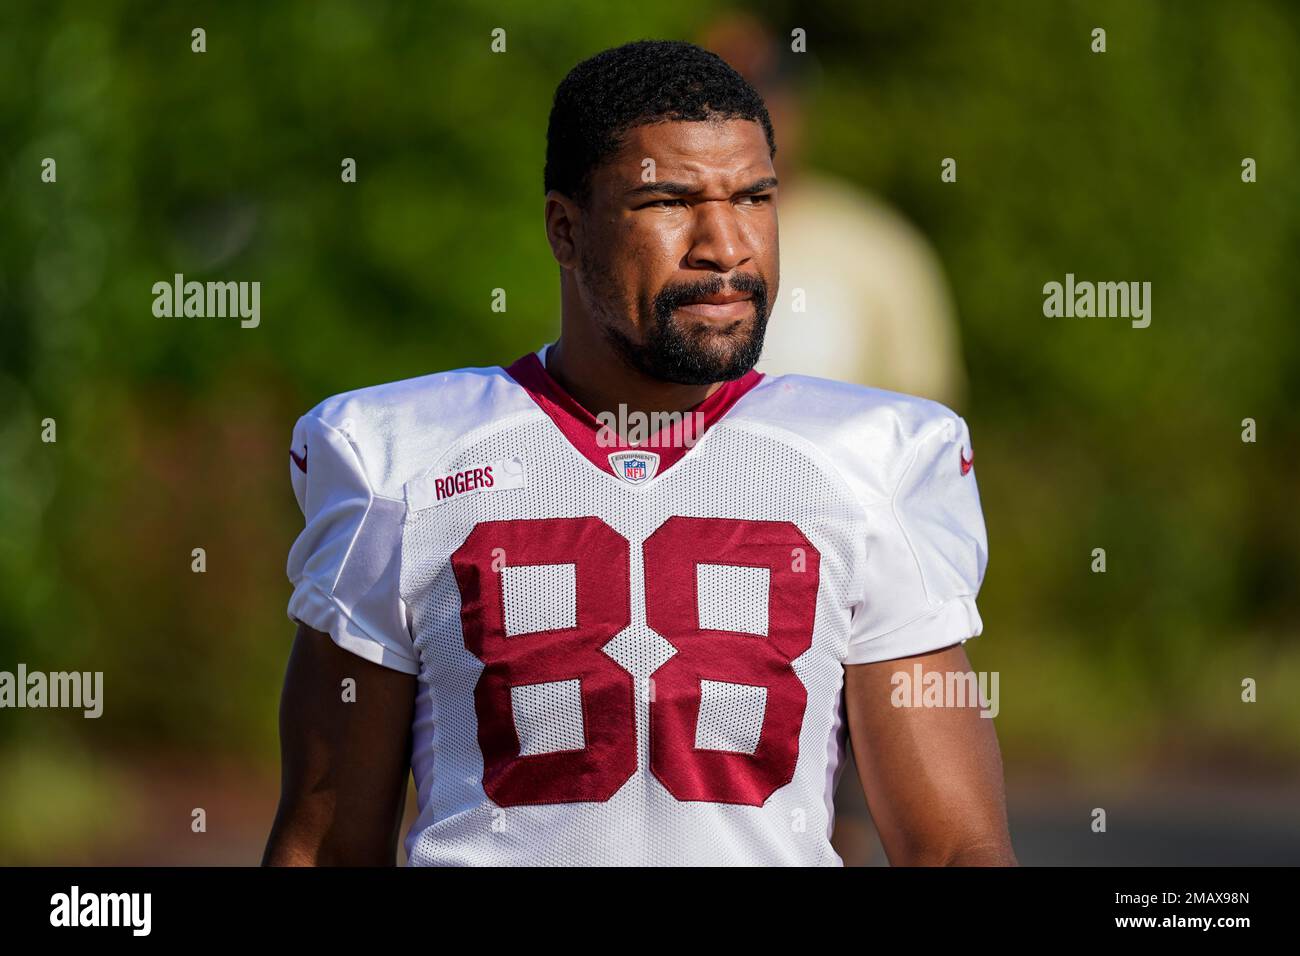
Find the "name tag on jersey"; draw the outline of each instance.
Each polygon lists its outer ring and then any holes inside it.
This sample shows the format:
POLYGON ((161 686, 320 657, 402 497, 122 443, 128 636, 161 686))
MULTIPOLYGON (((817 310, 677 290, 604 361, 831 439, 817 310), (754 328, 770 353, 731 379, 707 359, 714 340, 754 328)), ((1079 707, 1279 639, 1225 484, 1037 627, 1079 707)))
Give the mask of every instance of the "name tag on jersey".
POLYGON ((431 474, 408 482, 405 487, 408 510, 414 512, 479 493, 523 488, 525 484, 523 464, 519 458, 499 460, 449 473, 431 474))

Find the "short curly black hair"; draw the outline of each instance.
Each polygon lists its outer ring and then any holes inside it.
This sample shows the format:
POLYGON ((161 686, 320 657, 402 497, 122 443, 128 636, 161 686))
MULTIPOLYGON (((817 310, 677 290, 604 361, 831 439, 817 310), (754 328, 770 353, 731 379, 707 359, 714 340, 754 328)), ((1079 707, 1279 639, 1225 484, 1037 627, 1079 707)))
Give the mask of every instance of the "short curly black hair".
POLYGON ((692 44, 679 41, 639 40, 600 53, 576 65, 557 86, 548 124, 544 190, 556 190, 584 204, 589 197, 591 175, 597 166, 621 147, 623 134, 634 127, 661 121, 700 121, 718 118, 755 120, 761 124, 772 156, 776 151, 774 131, 765 104, 753 87, 719 56, 692 44))

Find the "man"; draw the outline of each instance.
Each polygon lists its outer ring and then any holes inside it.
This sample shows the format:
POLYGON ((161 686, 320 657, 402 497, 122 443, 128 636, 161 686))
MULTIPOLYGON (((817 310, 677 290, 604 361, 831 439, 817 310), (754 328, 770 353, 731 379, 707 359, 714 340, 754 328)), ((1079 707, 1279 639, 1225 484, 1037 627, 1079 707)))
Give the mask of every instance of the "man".
POLYGON ((420 814, 404 841, 411 864, 840 864, 830 842, 833 792, 850 739, 884 846, 894 864, 1011 864, 996 736, 975 707, 894 707, 894 672, 970 670, 961 643, 983 629, 974 601, 986 566, 986 542, 965 421, 932 400, 801 376, 765 377, 753 370, 776 289, 778 266, 774 132, 760 97, 720 58, 685 43, 639 41, 578 64, 558 87, 548 129, 545 229, 561 273, 561 337, 507 367, 464 369, 351 392, 322 402, 296 424, 290 472, 307 525, 290 552, 291 617, 299 621, 282 699, 283 793, 264 861, 271 864, 392 864, 409 765, 417 784, 420 814))

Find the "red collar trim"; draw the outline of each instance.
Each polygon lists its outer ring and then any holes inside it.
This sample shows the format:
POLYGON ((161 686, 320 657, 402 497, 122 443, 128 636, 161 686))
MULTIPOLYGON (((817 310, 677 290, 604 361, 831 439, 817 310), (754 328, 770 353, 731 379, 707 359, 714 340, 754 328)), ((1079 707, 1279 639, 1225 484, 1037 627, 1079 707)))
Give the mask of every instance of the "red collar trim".
POLYGON ((611 441, 604 444, 598 439, 605 427, 594 415, 574 398, 549 374, 536 353, 529 352, 504 369, 530 396, 578 451, 601 470, 614 475, 608 456, 619 451, 640 450, 658 453, 660 460, 657 473, 661 474, 681 459, 709 428, 723 417, 741 398, 761 381, 764 375, 752 369, 739 378, 725 383, 705 399, 673 421, 668 428, 651 434, 637 446, 618 442, 616 433, 609 436, 611 441))

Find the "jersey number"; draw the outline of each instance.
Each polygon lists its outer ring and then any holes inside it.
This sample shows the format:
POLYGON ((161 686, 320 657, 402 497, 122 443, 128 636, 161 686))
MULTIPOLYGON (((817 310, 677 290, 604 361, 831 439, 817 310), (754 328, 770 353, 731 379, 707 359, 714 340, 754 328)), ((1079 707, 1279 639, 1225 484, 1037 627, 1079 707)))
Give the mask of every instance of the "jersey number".
MULTIPOLYGON (((631 622, 630 542, 597 517, 480 522, 451 559, 462 600, 464 644, 485 666, 474 692, 486 794, 500 806, 607 800, 634 774, 637 764, 633 676, 601 649, 631 622), (501 556, 510 566, 573 564, 576 587, 576 624, 570 628, 506 636, 501 556), (512 708, 511 687, 578 679, 586 746, 581 749, 522 756, 512 708)), ((759 805, 794 776, 807 691, 790 664, 811 646, 819 575, 819 553, 791 522, 671 517, 643 542, 647 625, 674 646, 676 653, 653 673, 649 712, 650 770, 678 800, 759 805), (768 637, 699 628, 697 564, 737 565, 769 570, 768 637), (696 748, 695 741, 704 680, 765 687, 766 701, 760 737, 753 754, 696 748)))

